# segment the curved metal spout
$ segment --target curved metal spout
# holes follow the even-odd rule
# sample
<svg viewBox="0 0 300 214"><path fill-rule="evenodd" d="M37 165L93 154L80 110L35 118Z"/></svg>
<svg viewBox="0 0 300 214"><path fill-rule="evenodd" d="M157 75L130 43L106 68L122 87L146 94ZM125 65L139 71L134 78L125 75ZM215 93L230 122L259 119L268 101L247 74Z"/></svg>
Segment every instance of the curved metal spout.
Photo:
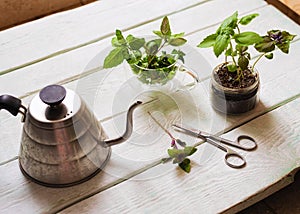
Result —
<svg viewBox="0 0 300 214"><path fill-rule="evenodd" d="M114 139L108 140L104 140L104 143L108 146L112 146L118 144L119 144L125 141L131 136L133 129L133 120L132 115L133 117L133 112L137 106L138 108L138 106L143 103L141 101L137 101L137 102L130 106L130 107L127 113L127 118L126 129L124 133L121 137Z"/></svg>

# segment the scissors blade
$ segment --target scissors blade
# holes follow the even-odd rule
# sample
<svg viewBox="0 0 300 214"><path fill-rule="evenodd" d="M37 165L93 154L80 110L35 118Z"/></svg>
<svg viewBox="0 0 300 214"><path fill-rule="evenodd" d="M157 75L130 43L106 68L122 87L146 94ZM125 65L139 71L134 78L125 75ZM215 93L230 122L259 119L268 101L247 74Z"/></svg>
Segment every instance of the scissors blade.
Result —
<svg viewBox="0 0 300 214"><path fill-rule="evenodd" d="M201 132L197 132L190 130L186 128L184 128L176 124L173 124L172 126L174 130L188 135L191 136L198 138L200 138L204 140L206 140L206 138L205 137L201 135Z"/></svg>

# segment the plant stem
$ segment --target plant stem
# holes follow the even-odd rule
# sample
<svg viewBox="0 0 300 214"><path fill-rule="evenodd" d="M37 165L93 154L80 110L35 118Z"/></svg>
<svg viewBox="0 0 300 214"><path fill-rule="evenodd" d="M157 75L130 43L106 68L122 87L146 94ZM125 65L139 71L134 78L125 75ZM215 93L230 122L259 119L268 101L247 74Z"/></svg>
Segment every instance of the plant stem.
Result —
<svg viewBox="0 0 300 214"><path fill-rule="evenodd" d="M163 131L169 135L172 140L176 140L175 139L171 133L157 121L157 119L153 117L153 116L149 111L147 112L149 115L159 127L163 129Z"/></svg>
<svg viewBox="0 0 300 214"><path fill-rule="evenodd" d="M152 56L148 62L148 67L150 65L154 58L160 50L164 47L167 42L167 41L164 40L163 44L162 44Z"/></svg>
<svg viewBox="0 0 300 214"><path fill-rule="evenodd" d="M232 60L235 66L238 67L238 66L235 59L233 55L231 53ZM230 42L230 46L231 50L233 50L233 46L231 40Z"/></svg>
<svg viewBox="0 0 300 214"><path fill-rule="evenodd" d="M237 24L238 35L239 33L240 35L240 30Z"/></svg>
<svg viewBox="0 0 300 214"><path fill-rule="evenodd" d="M256 60L253 64L252 67L251 71L254 72L254 68L259 60L266 54L261 54Z"/></svg>

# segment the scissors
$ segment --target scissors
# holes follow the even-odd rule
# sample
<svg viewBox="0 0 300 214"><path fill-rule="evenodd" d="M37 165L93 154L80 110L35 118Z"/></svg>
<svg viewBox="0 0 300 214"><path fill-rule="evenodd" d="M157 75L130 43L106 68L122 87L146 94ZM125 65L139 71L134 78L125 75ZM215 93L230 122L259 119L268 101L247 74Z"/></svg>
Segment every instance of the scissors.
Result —
<svg viewBox="0 0 300 214"><path fill-rule="evenodd" d="M255 140L251 137L247 135L241 135L237 137L234 141L219 137L205 132L199 131L194 131L181 127L177 125L173 124L172 126L175 131L181 132L190 136L196 137L201 139L220 149L226 153L224 160L227 165L233 168L242 168L246 165L246 161L244 157L235 151L230 148L226 146L220 144L225 144L229 146L233 146L233 147L247 151L252 151L256 149L257 148L257 144ZM242 145L242 141L246 142L247 140L247 146Z"/></svg>

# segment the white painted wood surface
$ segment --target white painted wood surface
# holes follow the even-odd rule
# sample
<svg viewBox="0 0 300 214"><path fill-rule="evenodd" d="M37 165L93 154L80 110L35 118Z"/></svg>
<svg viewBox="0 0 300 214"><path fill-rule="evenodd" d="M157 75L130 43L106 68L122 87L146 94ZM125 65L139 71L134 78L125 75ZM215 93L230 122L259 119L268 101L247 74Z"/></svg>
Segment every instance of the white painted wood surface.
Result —
<svg viewBox="0 0 300 214"><path fill-rule="evenodd" d="M2 111L0 112L1 144L4 148L0 153L0 207L2 213L22 212L27 213L54 213L60 211L68 213L117 213L154 212L158 210L166 212L186 212L191 213L200 210L210 213L225 211L232 212L242 209L263 198L291 182L286 176L298 168L300 163L299 128L299 119L298 114L300 90L298 86L300 82L299 71L300 63L297 57L300 53L300 41L295 41L288 56L276 52L274 61L263 61L258 65L262 82L261 95L261 103L254 111L240 116L231 117L218 114L210 108L208 96L208 79L211 67L222 59L215 59L210 50L195 48L191 55L195 55L200 62L195 63L192 58L188 64L196 71L200 66L199 76L204 80L192 91L169 94L161 91L161 103L146 106L135 113L135 133L128 142L114 147L111 159L104 171L89 181L71 188L57 189L43 187L26 180L19 170L17 158L22 126L19 120ZM191 1L161 2L161 7L151 8L148 1L124 1L115 8L116 1L107 1L103 0L96 3L0 33L1 48L0 55L4 60L0 64L0 93L11 93L22 98L24 103L28 104L37 91L47 84L59 83L76 90L88 100L90 105L110 136L117 136L123 129L124 114L110 118L108 117L124 111L132 101L141 95L130 89L132 81L122 66L111 70L103 70L97 60L103 56L103 51L99 51L106 47L115 28L125 29L136 35L144 35L159 27L161 16L168 15L174 32L185 31L188 35L190 46L194 47L207 34L213 32L221 21L235 10L245 13L259 12L260 16L251 27L260 32L273 27L287 30L300 36L300 27L276 10L261 0L250 1L234 0ZM201 145L198 152L192 157L193 167L191 174L184 174L171 164L161 165L158 161L165 156L169 143L168 137L150 120L145 111L152 111L168 128L172 122L177 121L214 133L221 133L227 130L234 130L225 135L231 138L241 133L246 133L256 138L259 143L259 149L250 153L241 153L247 157L248 166L241 170L233 170L225 166L223 160L224 154L207 145ZM192 144L198 140L180 136ZM214 17L212 10L219 15ZM140 20L135 18L140 13ZM100 22L104 17L107 22ZM88 96L93 91L92 98ZM122 97L127 99L119 101ZM98 31L100 25L102 30Z"/></svg>

